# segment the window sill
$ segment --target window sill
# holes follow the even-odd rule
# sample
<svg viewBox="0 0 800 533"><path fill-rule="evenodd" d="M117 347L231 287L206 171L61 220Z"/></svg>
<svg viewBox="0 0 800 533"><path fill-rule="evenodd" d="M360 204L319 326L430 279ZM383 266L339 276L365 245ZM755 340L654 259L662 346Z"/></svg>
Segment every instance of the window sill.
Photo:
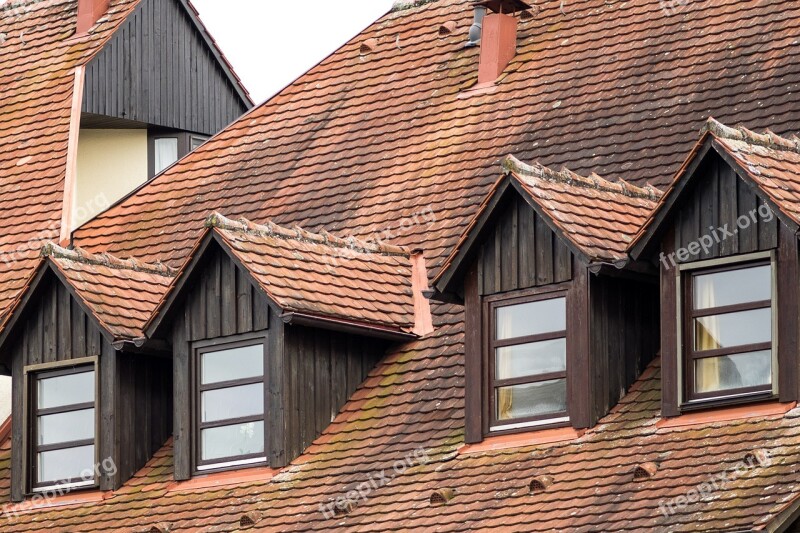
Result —
<svg viewBox="0 0 800 533"><path fill-rule="evenodd" d="M226 471L194 477L192 480L175 482L168 486L167 491L172 492L191 491L218 488L233 485L239 485L249 483L265 482L270 480L279 471L266 467L260 467Z"/></svg>
<svg viewBox="0 0 800 533"><path fill-rule="evenodd" d="M672 418L664 418L655 424L657 429L668 429L699 425L705 425L720 422L752 418L760 418L772 416L781 417L796 406L797 402L785 403L774 402L719 408L685 414Z"/></svg>
<svg viewBox="0 0 800 533"><path fill-rule="evenodd" d="M71 506L77 506L89 503L94 503L102 501L111 497L113 493L110 491L101 491L97 490L93 487L88 487L89 490L81 488L82 492L70 493L53 497L47 497L46 493L40 493L29 496L22 502L6 504L3 508L3 512L5 516L12 517L18 515L33 513L42 510Z"/></svg>
<svg viewBox="0 0 800 533"><path fill-rule="evenodd" d="M487 437L482 443L465 445L458 449L458 454L468 454L517 448L575 440L581 437L586 432L583 430L576 430L571 427L561 427L563 428L548 429L532 431L510 435Z"/></svg>

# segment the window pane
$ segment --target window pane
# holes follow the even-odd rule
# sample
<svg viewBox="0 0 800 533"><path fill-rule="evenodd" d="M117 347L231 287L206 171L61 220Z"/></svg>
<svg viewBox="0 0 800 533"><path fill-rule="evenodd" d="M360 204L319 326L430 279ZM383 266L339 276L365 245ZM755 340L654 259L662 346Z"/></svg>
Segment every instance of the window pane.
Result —
<svg viewBox="0 0 800 533"><path fill-rule="evenodd" d="M158 174L178 160L178 138L159 138L154 140L154 147L155 151L154 155L155 167L155 173Z"/></svg>
<svg viewBox="0 0 800 533"><path fill-rule="evenodd" d="M751 353L739 354L722 357L699 359L695 361L695 388L698 393L702 393L725 390L763 386L771 384L772 358L771 351L760 351Z"/></svg>
<svg viewBox="0 0 800 533"><path fill-rule="evenodd" d="M566 399L566 379L557 380L500 388L496 392L497 418L502 421L560 413L565 412L567 408Z"/></svg>
<svg viewBox="0 0 800 533"><path fill-rule="evenodd" d="M695 276L693 282L695 309L706 309L752 302L771 300L771 269L769 265Z"/></svg>
<svg viewBox="0 0 800 533"><path fill-rule="evenodd" d="M192 135L190 141L190 150L193 150L192 151L201 146L209 139L205 137L196 136Z"/></svg>
<svg viewBox="0 0 800 533"><path fill-rule="evenodd" d="M202 422L212 422L222 420L264 414L264 387L263 383L202 392Z"/></svg>
<svg viewBox="0 0 800 533"><path fill-rule="evenodd" d="M43 416L39 417L38 436L38 445L46 445L64 443L94 438L95 420L95 412L93 408L84 410Z"/></svg>
<svg viewBox="0 0 800 533"><path fill-rule="evenodd" d="M208 384L254 377L263 376L264 348L262 343L256 345L202 354L201 373L202 384Z"/></svg>
<svg viewBox="0 0 800 533"><path fill-rule="evenodd" d="M555 372L561 372L566 370L566 339L556 339L556 340L499 348L496 354L496 379L507 379L537 375Z"/></svg>
<svg viewBox="0 0 800 533"><path fill-rule="evenodd" d="M237 425L206 429L201 431L202 450L201 455L203 461L222 459L264 452L264 423L259 421Z"/></svg>
<svg viewBox="0 0 800 533"><path fill-rule="evenodd" d="M498 308L496 312L496 339L501 340L566 330L566 303L565 298L555 298L557 299L546 300Z"/></svg>
<svg viewBox="0 0 800 533"><path fill-rule="evenodd" d="M95 461L93 445L38 453L38 482L54 482L59 483L69 481L87 481L94 478L94 469Z"/></svg>
<svg viewBox="0 0 800 533"><path fill-rule="evenodd" d="M757 343L770 342L772 333L771 320L771 309L766 308L749 311L710 316L695 319L695 349L699 351L727 348Z"/></svg>
<svg viewBox="0 0 800 533"><path fill-rule="evenodd" d="M94 371L42 379L38 379L38 405L40 409L73 405L77 404L94 402L95 389L94 380Z"/></svg>

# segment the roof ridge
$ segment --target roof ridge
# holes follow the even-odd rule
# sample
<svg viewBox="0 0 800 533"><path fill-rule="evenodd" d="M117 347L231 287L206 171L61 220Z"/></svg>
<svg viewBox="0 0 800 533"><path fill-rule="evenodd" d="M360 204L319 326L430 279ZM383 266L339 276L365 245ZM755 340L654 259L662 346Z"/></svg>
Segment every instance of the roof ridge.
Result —
<svg viewBox="0 0 800 533"><path fill-rule="evenodd" d="M234 221L215 211L206 220L204 225L208 228L215 228L253 235L275 237L290 240L315 243L337 248L344 248L362 253L376 253L386 255L397 255L407 257L411 255L405 248L388 244L368 242L353 237L343 238L337 237L326 231L319 233L310 232L296 226L292 229L281 226L270 221L265 224L257 224L245 218Z"/></svg>
<svg viewBox="0 0 800 533"><path fill-rule="evenodd" d="M501 163L505 173L512 173L525 177L531 177L559 183L565 183L570 185L620 194L630 197L647 199L653 201L657 200L664 193L648 183L645 187L639 187L619 178L616 183L609 181L594 173L587 177L575 173L564 167L560 171L556 171L539 163L527 164L521 161L512 155L508 155Z"/></svg>
<svg viewBox="0 0 800 533"><path fill-rule="evenodd" d="M52 242L48 242L43 247L41 251L41 257L61 258L80 263L92 265L105 266L110 268L130 270L138 272L148 273L168 277L175 277L176 271L162 263L146 263L133 258L125 259L121 259L105 252L101 254L92 254L78 247L71 249L64 248Z"/></svg>
<svg viewBox="0 0 800 533"><path fill-rule="evenodd" d="M727 126L711 117L706 122L701 130L701 137L709 133L719 138L745 142L749 144L755 145L777 150L800 153L800 139L795 134L790 138L784 137L775 133L768 129L762 134L757 133L742 126L734 127Z"/></svg>

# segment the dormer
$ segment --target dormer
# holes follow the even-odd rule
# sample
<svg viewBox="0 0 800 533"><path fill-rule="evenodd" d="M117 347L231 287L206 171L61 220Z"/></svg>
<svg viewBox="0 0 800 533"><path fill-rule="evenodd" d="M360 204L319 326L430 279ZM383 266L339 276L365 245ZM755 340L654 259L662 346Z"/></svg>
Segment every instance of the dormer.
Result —
<svg viewBox="0 0 800 533"><path fill-rule="evenodd" d="M662 414L669 416L733 404L773 401L790 402L798 400L798 334L800 327L798 249L797 235L800 221L795 202L800 161L800 140L730 128L710 119L690 156L632 248L632 257L649 261L660 269L661 285Z"/></svg>
<svg viewBox="0 0 800 533"><path fill-rule="evenodd" d="M162 347L146 345L142 329L173 277L165 267L62 249L52 244L45 246L37 269L0 328L0 362L12 376L12 500L18 502L29 496L91 489L116 490L146 463L172 432L171 408L172 392L170 359Z"/></svg>
<svg viewBox="0 0 800 533"><path fill-rule="evenodd" d="M256 466L283 467L295 458L326 428L383 354L389 343L414 339L431 331L430 307L422 294L428 284L421 256L402 249L280 227L274 224L257 225L245 220L234 222L216 213L208 218L205 232L146 329L148 337L171 343L174 362L174 456L176 480L184 480L199 474Z"/></svg>
<svg viewBox="0 0 800 533"><path fill-rule="evenodd" d="M249 96L201 22L195 10L185 0L140 0L98 52L75 75L68 175L68 217L65 221L65 231L72 231L189 153L253 106ZM77 4L78 35L74 39L89 39L108 24L108 0L80 0ZM116 4L110 9L129 9Z"/></svg>
<svg viewBox="0 0 800 533"><path fill-rule="evenodd" d="M657 276L628 261L626 249L655 204L659 192L622 183L611 183L597 176L581 177L567 170L557 172L541 166L529 166L509 156L504 163L504 176L496 183L434 283L435 298L465 304L466 443L476 443L488 436L558 427L590 428L613 407L657 352L658 294Z"/></svg>

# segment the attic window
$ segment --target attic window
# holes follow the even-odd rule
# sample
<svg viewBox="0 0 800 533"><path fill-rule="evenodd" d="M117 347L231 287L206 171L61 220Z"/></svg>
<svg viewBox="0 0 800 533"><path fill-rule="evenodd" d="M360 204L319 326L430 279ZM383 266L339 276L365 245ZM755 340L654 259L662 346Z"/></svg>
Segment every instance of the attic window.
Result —
<svg viewBox="0 0 800 533"><path fill-rule="evenodd" d="M29 425L32 445L31 454L31 489L36 492L60 488L76 488L94 486L96 482L95 465L97 461L95 447L96 425L96 393L94 364L71 365L66 367L62 364L57 366L43 365L28 367L26 372L30 386L31 414Z"/></svg>
<svg viewBox="0 0 800 533"><path fill-rule="evenodd" d="M535 296L500 300L490 304L490 328L492 335L489 345L488 359L493 363L489 365L491 389L490 397L492 417L492 431L567 422L566 348L566 295L563 291Z"/></svg>
<svg viewBox="0 0 800 533"><path fill-rule="evenodd" d="M719 266L687 272L684 277L685 301L684 333L685 339L685 378L688 400L693 401L705 401L742 395L771 393L774 384L773 341L773 297L772 266L768 260L754 263Z"/></svg>
<svg viewBox="0 0 800 533"><path fill-rule="evenodd" d="M228 468L266 462L266 438L265 415L266 409L265 386L266 350L263 340L237 342L199 346L195 349L197 393L196 433L197 471Z"/></svg>

